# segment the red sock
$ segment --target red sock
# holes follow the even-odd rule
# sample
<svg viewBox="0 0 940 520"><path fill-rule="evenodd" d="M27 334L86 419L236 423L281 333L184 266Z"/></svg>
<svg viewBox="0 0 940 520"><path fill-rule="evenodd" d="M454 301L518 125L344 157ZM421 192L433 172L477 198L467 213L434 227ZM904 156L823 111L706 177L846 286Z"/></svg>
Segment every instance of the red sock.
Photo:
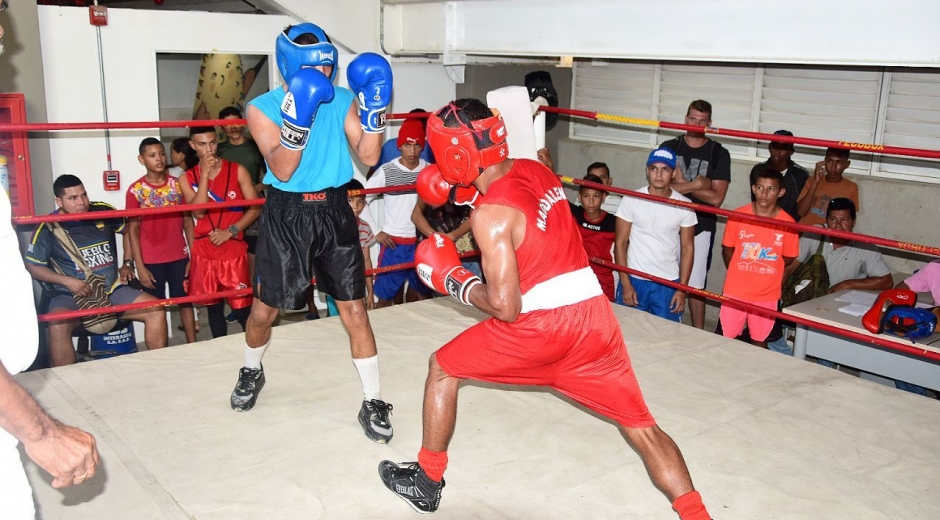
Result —
<svg viewBox="0 0 940 520"><path fill-rule="evenodd" d="M428 450L422 447L418 455L418 462L421 467L429 478L435 482L440 482L446 469L448 461L448 456L446 451L438 452Z"/></svg>
<svg viewBox="0 0 940 520"><path fill-rule="evenodd" d="M678 513L681 520L710 520L711 518L705 508L700 495L697 491L691 491L677 498L672 505L675 511Z"/></svg>

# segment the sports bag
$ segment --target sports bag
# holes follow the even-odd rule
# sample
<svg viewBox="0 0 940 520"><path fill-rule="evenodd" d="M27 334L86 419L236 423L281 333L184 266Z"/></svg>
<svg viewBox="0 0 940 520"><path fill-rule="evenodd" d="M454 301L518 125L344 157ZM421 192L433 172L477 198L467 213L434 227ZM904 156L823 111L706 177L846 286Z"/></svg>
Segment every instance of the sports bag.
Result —
<svg viewBox="0 0 940 520"><path fill-rule="evenodd" d="M826 295L830 287L830 282L826 263L822 253L824 240L821 236L816 253L803 263L784 281L781 298L783 307L787 307Z"/></svg>

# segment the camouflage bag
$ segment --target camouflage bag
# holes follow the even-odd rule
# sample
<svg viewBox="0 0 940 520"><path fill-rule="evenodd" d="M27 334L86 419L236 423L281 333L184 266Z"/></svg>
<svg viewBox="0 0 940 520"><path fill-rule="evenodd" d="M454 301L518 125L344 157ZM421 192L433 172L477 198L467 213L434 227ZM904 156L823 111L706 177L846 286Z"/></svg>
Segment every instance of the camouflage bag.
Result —
<svg viewBox="0 0 940 520"><path fill-rule="evenodd" d="M54 235L76 266L84 272L86 282L92 290L88 296L72 295L79 310L107 307L111 305L105 284L105 278L101 275L93 272L87 266L74 242L65 230L57 223L49 223ZM117 324L117 316L114 312L81 317L82 326L91 334L105 334L111 331Z"/></svg>
<svg viewBox="0 0 940 520"><path fill-rule="evenodd" d="M797 268L784 282L782 290L782 307L787 307L826 295L830 287L830 282L825 260L822 254L823 247L825 242L824 237L820 237L819 245L815 254Z"/></svg>

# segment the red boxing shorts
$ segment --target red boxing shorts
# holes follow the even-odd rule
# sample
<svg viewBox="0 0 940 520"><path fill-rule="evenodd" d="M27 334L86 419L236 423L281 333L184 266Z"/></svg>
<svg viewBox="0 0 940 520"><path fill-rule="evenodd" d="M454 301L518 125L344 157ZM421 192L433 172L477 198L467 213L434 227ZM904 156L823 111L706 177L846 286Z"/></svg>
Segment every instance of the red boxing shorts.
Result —
<svg viewBox="0 0 940 520"><path fill-rule="evenodd" d="M449 376L505 384L547 386L557 390L585 406L629 428L642 428L654 425L655 421L648 409L634 374L620 328L606 297L599 295L576 304L549 310L539 310L520 315L513 324L490 318L468 329L437 351L436 361Z"/></svg>
<svg viewBox="0 0 940 520"><path fill-rule="evenodd" d="M192 254L189 278L188 293L192 296L224 291L249 288L250 273L246 255L223 259L216 259L197 254ZM233 310L249 307L253 300L251 294L247 296L228 298L228 303ZM201 302L208 305L216 304L218 300Z"/></svg>

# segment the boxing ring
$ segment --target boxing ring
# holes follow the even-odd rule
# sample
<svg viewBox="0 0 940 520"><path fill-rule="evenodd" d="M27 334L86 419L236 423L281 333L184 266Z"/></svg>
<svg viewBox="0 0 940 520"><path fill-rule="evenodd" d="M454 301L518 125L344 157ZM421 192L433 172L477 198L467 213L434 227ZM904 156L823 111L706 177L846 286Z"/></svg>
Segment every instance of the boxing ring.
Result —
<svg viewBox="0 0 940 520"><path fill-rule="evenodd" d="M96 476L82 485L55 491L46 475L23 454L41 518L336 518L412 518L414 514L382 486L376 471L379 460L414 460L421 441L421 404L429 354L485 315L445 297L369 312L380 354L384 398L394 405L395 438L386 446L366 440L355 420L361 389L349 356L348 339L338 318L275 327L273 345L265 357L268 382L256 408L244 415L231 412L227 399L244 351L242 334L128 356L22 374L17 378L55 418L95 435L103 462ZM714 518L886 518L939 518L940 458L932 448L940 420L939 403L627 308L615 306L643 392L655 417L682 449L696 485ZM547 390L464 383L439 518L675 518L667 499L652 486L641 462L613 424ZM3 125L0 130L27 131L91 128L182 126L181 122ZM935 255L939 248L840 232L824 232ZM244 290L164 301L163 305L250 292ZM188 209L181 207L118 212L126 216ZM905 352L940 361L940 348ZM14 219L20 224L62 219L46 216ZM736 306L739 302L701 290L700 294ZM76 317L92 312L77 311L54 315ZM132 304L114 308L119 311L142 307ZM662 122L660 127L694 128Z"/></svg>
<svg viewBox="0 0 940 520"><path fill-rule="evenodd" d="M447 297L369 312L380 353L384 397L394 405L395 436L389 445L376 445L363 436L355 416L361 394L340 320L331 318L274 328L274 342L265 359L268 382L256 408L245 414L232 413L227 400L243 347L242 335L19 375L18 379L57 419L87 430L97 437L102 466L95 478L83 485L55 491L33 463L26 463L41 518L356 519L414 518L416 514L383 487L375 470L380 459L413 460L420 445L423 386L429 354L484 315ZM911 519L940 517L940 455L935 448L940 405L930 400L615 305L646 400L661 426L674 437L684 453L696 485L716 519L796 518ZM461 388L458 421L441 509L434 516L443 519L500 518L525 519L674 519L667 499L652 486L637 455L630 450L614 425L549 392L531 388L511 389L468 383Z"/></svg>

